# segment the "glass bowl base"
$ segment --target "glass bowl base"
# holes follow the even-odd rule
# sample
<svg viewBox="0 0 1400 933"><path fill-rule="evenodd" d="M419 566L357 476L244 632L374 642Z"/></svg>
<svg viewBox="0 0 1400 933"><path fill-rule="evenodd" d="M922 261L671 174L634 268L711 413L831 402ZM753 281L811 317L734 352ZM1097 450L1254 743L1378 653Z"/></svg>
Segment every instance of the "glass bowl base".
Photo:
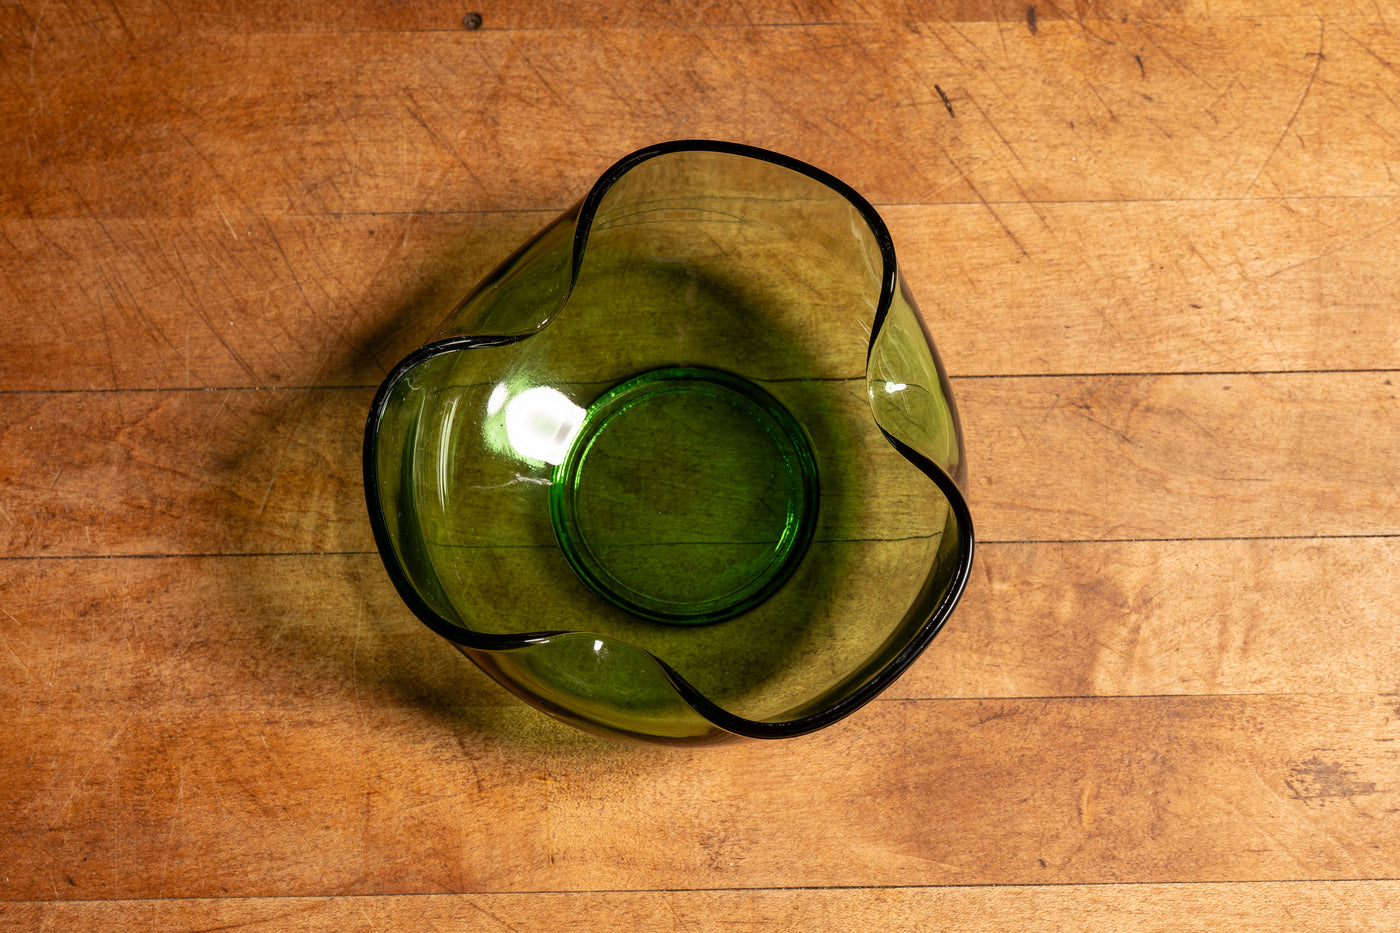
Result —
<svg viewBox="0 0 1400 933"><path fill-rule="evenodd" d="M587 408L552 476L550 513L557 540L570 565L595 593L627 612L654 621L682 624L713 623L739 615L766 600L791 576L810 542L819 504L816 460L803 428L773 396L750 381L723 371L687 365L650 370L612 387Z"/></svg>

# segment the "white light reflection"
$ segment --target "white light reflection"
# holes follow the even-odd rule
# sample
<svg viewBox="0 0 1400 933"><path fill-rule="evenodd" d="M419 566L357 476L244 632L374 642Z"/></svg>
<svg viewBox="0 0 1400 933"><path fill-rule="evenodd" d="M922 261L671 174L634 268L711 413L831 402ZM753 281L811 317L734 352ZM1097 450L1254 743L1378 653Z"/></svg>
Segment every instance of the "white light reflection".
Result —
<svg viewBox="0 0 1400 933"><path fill-rule="evenodd" d="M436 474L437 490L440 501L444 502L448 501L450 485L452 478L452 471L455 461L449 457L438 458ZM442 417L442 425L439 433L442 438L452 439L454 425L461 399L460 396L452 396L449 401Z"/></svg>
<svg viewBox="0 0 1400 933"><path fill-rule="evenodd" d="M508 396L508 391L507 386L503 383L499 383L494 388L487 402L487 416L494 415L501 410L505 403Z"/></svg>
<svg viewBox="0 0 1400 933"><path fill-rule="evenodd" d="M523 458L557 465L562 462L583 421L585 409L573 403L564 394L553 388L541 386L526 390L504 402L504 416L507 438L511 446ZM492 400L497 396L493 391Z"/></svg>

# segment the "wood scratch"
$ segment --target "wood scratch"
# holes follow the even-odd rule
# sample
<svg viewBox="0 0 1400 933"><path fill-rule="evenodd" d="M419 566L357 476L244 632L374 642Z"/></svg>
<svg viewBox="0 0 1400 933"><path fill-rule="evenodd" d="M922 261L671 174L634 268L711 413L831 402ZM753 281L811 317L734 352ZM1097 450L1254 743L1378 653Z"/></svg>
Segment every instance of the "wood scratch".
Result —
<svg viewBox="0 0 1400 933"><path fill-rule="evenodd" d="M993 8L993 13L995 18L996 30L1000 43L1003 55L1003 60L1006 60L1009 56L1005 33L1006 27L1001 15L1000 9L994 3Z"/></svg>
<svg viewBox="0 0 1400 933"><path fill-rule="evenodd" d="M1103 97L1095 86L1086 79L1084 85L1103 107L1112 121L1117 122L1118 118L1114 111Z"/></svg>
<svg viewBox="0 0 1400 933"><path fill-rule="evenodd" d="M1026 165L1016 150L983 108L971 94L966 94L965 99L973 105L981 115L989 128L995 133L1003 145L1024 169Z"/></svg>
<svg viewBox="0 0 1400 933"><path fill-rule="evenodd" d="M185 777L187 765L187 761L182 758L179 767L175 813L171 819L166 840L157 897L163 896L168 875L168 869L171 853L176 844L176 834L184 818L185 810Z"/></svg>
<svg viewBox="0 0 1400 933"><path fill-rule="evenodd" d="M305 306L309 309L313 309L313 304L306 292L301 281L272 224L263 216L265 227L287 270Z"/></svg>
<svg viewBox="0 0 1400 933"><path fill-rule="evenodd" d="M366 721L366 713L361 694L361 681L358 668L358 651L365 625L365 612L363 606L356 619L350 662L350 671L352 683L353 702L362 722Z"/></svg>
<svg viewBox="0 0 1400 933"><path fill-rule="evenodd" d="M214 200L215 207L230 233L236 241L239 236L223 207L220 199L216 197Z"/></svg>
<svg viewBox="0 0 1400 933"><path fill-rule="evenodd" d="M1031 258L1025 247L993 207L980 192L967 175L945 150L943 154L972 192L994 218L1003 231L1016 246L1023 256Z"/></svg>
<svg viewBox="0 0 1400 933"><path fill-rule="evenodd" d="M127 41L134 42L136 38L127 23L121 12L116 0L109 0L109 5L118 22Z"/></svg>
<svg viewBox="0 0 1400 933"><path fill-rule="evenodd" d="M933 89L936 91L950 116L955 118L956 116L948 95L944 91L939 85L935 84Z"/></svg>
<svg viewBox="0 0 1400 933"><path fill-rule="evenodd" d="M561 104L567 107L570 103L548 80L526 52L520 48L513 36L509 40L511 47L549 93Z"/></svg>
<svg viewBox="0 0 1400 933"><path fill-rule="evenodd" d="M32 679L33 675L31 670L21 657L13 649L2 631L0 631L0 642L2 642L7 652L13 657L25 674L26 679ZM0 612L18 625L22 625L16 617L7 609L0 608Z"/></svg>
<svg viewBox="0 0 1400 933"><path fill-rule="evenodd" d="M480 190L485 190L485 186L457 150L432 128L422 115L421 106L409 91L405 89L404 94L410 106L406 108L408 113L428 134L433 141L456 161L467 173Z"/></svg>
<svg viewBox="0 0 1400 933"><path fill-rule="evenodd" d="M287 460L288 453L293 443L300 443L297 439L297 435L301 432L309 415L309 410L304 409L281 448L256 513L260 517L264 514L283 467Z"/></svg>
<svg viewBox="0 0 1400 933"><path fill-rule="evenodd" d="M474 900L468 900L468 904L475 910L483 914L492 920L501 927L513 933L520 933L519 929L505 920L481 906Z"/></svg>
<svg viewBox="0 0 1400 933"><path fill-rule="evenodd" d="M672 930L686 930L690 928L677 911L669 894L662 893L662 901L672 916Z"/></svg>
<svg viewBox="0 0 1400 933"><path fill-rule="evenodd" d="M74 287L81 293L88 304L97 314L101 321L102 326L98 328L103 338L112 388L120 388L121 382L116 360L116 355L112 342L112 334L113 328L110 323L100 295L95 298L88 291L81 282L75 282ZM121 409L121 395L117 394L119 410Z"/></svg>
<svg viewBox="0 0 1400 933"><path fill-rule="evenodd" d="M553 866L556 860L553 843L554 838L552 814L553 791L551 786L552 782L547 770L546 771L537 777L545 785L544 790L545 796L543 810L545 829L545 840L549 865Z"/></svg>
<svg viewBox="0 0 1400 933"><path fill-rule="evenodd" d="M29 77L31 86L36 88L36 100L39 112L43 113L42 97L37 91L35 60L40 25L44 11L42 3L34 21L34 27L30 42L29 57Z"/></svg>
<svg viewBox="0 0 1400 933"><path fill-rule="evenodd" d="M1369 45L1359 39L1346 30L1342 30L1342 34L1362 48L1368 54L1373 58L1384 68L1395 73L1400 74L1400 68L1393 62L1384 58L1380 55Z"/></svg>
<svg viewBox="0 0 1400 933"><path fill-rule="evenodd" d="M1302 266L1308 265L1349 249L1374 238L1378 234L1400 223L1400 218L1395 218L1378 226L1354 239L1344 242L1340 245L1304 259L1299 260L1268 273L1264 278L1272 278Z"/></svg>
<svg viewBox="0 0 1400 933"><path fill-rule="evenodd" d="M1313 69L1291 114L1271 149L1251 181L1244 191L1246 196L1251 192L1261 176L1280 148L1297 119L1300 112L1313 87L1321 66L1325 58L1323 51L1326 24L1323 20L1319 25L1318 51L1310 54L1316 57Z"/></svg>
<svg viewBox="0 0 1400 933"><path fill-rule="evenodd" d="M183 276L183 283L189 286L188 294L192 299L192 309L232 359L250 377L255 380L259 378L253 368L229 343L215 324L205 305L199 288L194 277L191 273L177 244L172 241L171 250Z"/></svg>
<svg viewBox="0 0 1400 933"><path fill-rule="evenodd" d="M82 785L86 784L88 778L98 765L105 762L111 764L111 759L108 753L137 718L133 715L126 720L96 751L91 764L85 769L80 777L73 781L68 794L55 815L54 822L58 822L64 817Z"/></svg>
<svg viewBox="0 0 1400 933"><path fill-rule="evenodd" d="M1178 67L1189 74L1204 86L1219 96L1222 92L1215 85L1199 72L1165 46L1158 42L1150 32L1143 35L1144 40L1158 50L1161 54ZM1140 56L1135 56L1136 61L1145 79L1145 66Z"/></svg>

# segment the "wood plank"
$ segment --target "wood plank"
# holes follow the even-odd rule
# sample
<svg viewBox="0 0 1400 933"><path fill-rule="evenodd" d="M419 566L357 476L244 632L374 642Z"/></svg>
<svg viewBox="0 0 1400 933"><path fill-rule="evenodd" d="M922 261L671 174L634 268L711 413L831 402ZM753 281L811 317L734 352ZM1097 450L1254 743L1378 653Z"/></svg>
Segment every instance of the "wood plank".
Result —
<svg viewBox="0 0 1400 933"><path fill-rule="evenodd" d="M1388 879L1400 871L1394 840L1400 828L1400 723L1395 696L879 701L850 721L801 740L690 750L628 747L585 736L527 710L361 702L351 693L289 709L208 710L164 719L133 708L84 715L29 713L0 750L0 840L8 856L0 891L5 900L480 892L718 889L794 887Z"/></svg>
<svg viewBox="0 0 1400 933"><path fill-rule="evenodd" d="M0 13L0 498L0 929L764 929L1391 930L1400 911L1400 646L1396 645L1400 340L1393 249L1400 198L1400 6L1393 0L1312 1L1284 10L1257 0L739 0L469 4L266 0L164 6L137 0L10 0ZM607 744L556 725L499 690L405 612L372 551L359 486L359 438L372 387L471 282L635 145L698 134L776 147L831 170L879 203L956 383L967 431L981 548L965 600L945 633L893 690L849 720L802 740L681 751Z"/></svg>
<svg viewBox="0 0 1400 933"><path fill-rule="evenodd" d="M0 550L9 555L81 552L90 555L158 553L243 553L372 550L374 546L363 503L360 460L363 424L373 393L370 389L323 391L181 391L146 393L77 393L7 396L0 433L0 484L8 498L0 535Z"/></svg>
<svg viewBox="0 0 1400 933"><path fill-rule="evenodd" d="M1393 635L1400 591L1395 572L1400 543L1392 538L999 545L981 546L966 596L946 629L890 695L907 697L1078 696L1281 693L1400 693L1400 649Z"/></svg>
<svg viewBox="0 0 1400 933"><path fill-rule="evenodd" d="M1400 609L1400 542L1395 539L1321 539L1304 541L1153 542L986 546L980 550L973 579L955 617L922 658L883 695L888 699L1270 694L1379 694L1400 692L1400 652L1392 624ZM294 709L351 695L373 706L419 703L448 707L513 707L516 702L412 617L398 600L375 554L253 557L0 561L0 706L18 722L27 717L132 712L167 720L211 709Z"/></svg>
<svg viewBox="0 0 1400 933"><path fill-rule="evenodd" d="M1109 20L1218 19L1277 15L1277 8L1258 0L1159 3L1146 0L1047 2L1028 3L1024 0L868 0L856 5L825 0L724 0L701 3L662 3L620 7L604 0L571 0L567 3L541 4L524 0L498 0L480 11L481 22L466 26L462 5L433 0L407 5L388 2L320 2L312 6L283 0L255 0L245 3L207 2L191 8L153 8L141 3L70 0L57 6L16 2L8 9L13 29L32 32L37 26L55 30L98 30L110 37L136 37L296 32L318 33L494 30L680 29L701 26L873 25L902 26L927 23L993 22L1009 34L1038 34L1040 25L1066 19L1091 23ZM1383 6L1354 0L1346 3L1299 3L1293 12L1333 19L1385 19Z"/></svg>
<svg viewBox="0 0 1400 933"><path fill-rule="evenodd" d="M969 933L996 933L1012 928L1030 933L1140 933L1181 929L1185 917L1200 929L1271 933L1285 929L1302 933L1361 933L1390 930L1400 905L1400 881L1345 881L1256 884L1176 884L897 888L849 890L669 892L615 892L576 894L427 895L409 898L389 897L140 900L116 902L32 902L0 905L0 917L49 933L98 929L159 929L172 932L233 928L250 932L285 930L290 922L306 933L395 930L500 929L610 933L619 930L679 929L696 933L760 933L771 929L777 917L789 930L878 929L893 933L914 933L951 927Z"/></svg>
<svg viewBox="0 0 1400 933"><path fill-rule="evenodd" d="M983 540L1032 540L1372 535L1400 533L1400 476L1391 453L1400 447L1395 378L1391 373L1245 375L960 380L955 387L969 440L973 508Z"/></svg>
<svg viewBox="0 0 1400 933"><path fill-rule="evenodd" d="M894 236L903 271L953 376L972 375L1389 369L1400 359L1400 317L1391 312L1400 298L1393 267L1400 202L1387 199L1288 199L1232 201L998 205L995 216L978 206L892 206L880 208Z"/></svg>
<svg viewBox="0 0 1400 933"><path fill-rule="evenodd" d="M81 714L85 709L138 710L161 719L212 709L248 710L275 707L288 711L355 693L371 704L430 703L452 706L512 706L514 700L408 612L393 589L376 554L221 558L107 559L1 562L0 663L7 675L0 689L0 706L20 721L31 714Z"/></svg>
<svg viewBox="0 0 1400 933"><path fill-rule="evenodd" d="M0 122L23 129L0 148L0 216L222 217L237 226L262 214L563 208L624 152L666 138L719 137L775 148L820 165L880 202L1000 204L1025 201L1396 195L1395 144L1400 115L1389 92L1400 41L1382 24L1270 16L1259 20L1047 22L1035 33L1007 35L997 24L930 24L914 29L854 26L533 32L525 45L511 32L238 35L119 41L100 46L14 28L5 41L9 92L0 102ZM854 112L862 115L860 133L841 130Z"/></svg>
<svg viewBox="0 0 1400 933"><path fill-rule="evenodd" d="M1391 269L1398 198L1259 201L1006 205L996 211L1029 255L1025 257L982 205L894 205L881 208L896 240L901 266L954 375L1384 369L1400 361L1400 317L1387 312L1400 297ZM445 313L484 275L554 215L543 211L499 214L255 217L240 231L222 220L31 219L0 222L0 306L31 309L10 321L0 352L0 383L13 390L41 390L374 384L399 359L423 342Z"/></svg>
<svg viewBox="0 0 1400 933"><path fill-rule="evenodd" d="M237 228L231 220L27 220L0 224L0 307L32 309L33 314L13 315L8 338L0 348L0 379L10 389L186 388L208 386L375 385L397 361L419 346L476 283L555 215L523 212L506 214L451 214L320 217L249 217Z"/></svg>
<svg viewBox="0 0 1400 933"><path fill-rule="evenodd" d="M1391 451L1400 449L1395 373L1338 373L963 379L955 385L970 448L972 505L982 541L1009 541L1400 535L1400 477ZM333 389L11 394L0 414L0 486L8 499L0 530L0 550L11 556L40 556L367 551L373 548L362 497L359 447L372 389Z"/></svg>

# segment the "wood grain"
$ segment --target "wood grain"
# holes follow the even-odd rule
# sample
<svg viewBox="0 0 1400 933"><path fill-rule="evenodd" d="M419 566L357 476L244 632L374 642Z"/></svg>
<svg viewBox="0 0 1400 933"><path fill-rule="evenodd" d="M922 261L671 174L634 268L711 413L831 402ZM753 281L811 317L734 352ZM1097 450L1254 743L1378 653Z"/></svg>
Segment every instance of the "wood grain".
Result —
<svg viewBox="0 0 1400 933"><path fill-rule="evenodd" d="M1004 205L994 215L981 205L893 205L880 208L895 237L902 268L954 375L1279 371L1393 368L1400 357L1400 317L1390 313L1400 289L1390 274L1400 198ZM260 217L241 230L222 220L33 219L0 221L0 302L40 312L15 319L0 349L0 378L14 390L371 385L421 342L469 288L554 215L542 212ZM1040 310L1047 292L1073 296L1046 315Z"/></svg>
<svg viewBox="0 0 1400 933"><path fill-rule="evenodd" d="M0 352L0 375L11 390L239 387L376 384L398 360L417 347L475 283L553 216L523 212L511 214L394 215L370 217L261 217L239 229L229 220L25 220L0 224L0 301L41 312L16 320Z"/></svg>
<svg viewBox="0 0 1400 933"><path fill-rule="evenodd" d="M1390 453L1400 446L1396 372L960 379L955 388L974 453L972 495L981 537L988 541L1400 535L1400 468ZM0 417L0 484L10 505L0 542L13 556L126 554L274 553L372 550L360 483L360 444L372 389L335 389L13 394Z"/></svg>
<svg viewBox="0 0 1400 933"><path fill-rule="evenodd" d="M988 545L980 551L974 577L958 614L916 665L884 695L890 699L1082 697L1269 694L1376 695L1400 693L1400 652L1392 633L1400 598L1395 571L1400 544L1390 539L1162 542ZM0 560L0 671L0 707L21 719L34 713L54 717L134 709L163 720L214 708L251 709L273 704L296 707L351 695L370 705L428 704L450 708L514 706L512 700L427 630L401 605L374 553L141 559Z"/></svg>
<svg viewBox="0 0 1400 933"><path fill-rule="evenodd" d="M690 752L620 746L576 734L520 707L454 708L362 702L352 693L317 702L159 717L132 706L113 714L30 715L0 754L0 802L11 816L0 829L7 852L6 899L91 899L400 893L1004 884L1389 878L1400 869L1394 841L1400 810L1400 720L1395 697L1275 697L877 701L858 718L797 743L756 743Z"/></svg>
<svg viewBox="0 0 1400 933"><path fill-rule="evenodd" d="M373 549L360 482L360 444L372 389L338 391L93 393L11 396L0 441L6 453L1 480L10 508L0 541L9 555L73 554L274 553Z"/></svg>
<svg viewBox="0 0 1400 933"><path fill-rule="evenodd" d="M174 46L161 40L61 41L59 32L11 30L5 56L30 66L12 75L14 92L0 101L0 121L21 128L0 151L0 215L4 217L225 217L236 231L266 215L566 207L608 164L633 149L667 138L727 138L786 151L831 171L879 203L979 203L994 215L1003 202L1395 196L1400 190L1394 169L1400 114L1389 91L1400 47L1384 22L1339 21L1329 34L1322 19L1302 16L1156 22L1047 23L1035 34L1005 35L996 24L930 24L913 29L857 25L665 30L545 30L521 40L510 32L193 35Z"/></svg>
<svg viewBox="0 0 1400 933"><path fill-rule="evenodd" d="M968 436L985 439L973 491L985 540L1246 537L1393 534L1397 529L1396 469L1389 454L1400 446L1395 379L1392 373L1104 377L1031 380L970 380L957 385Z"/></svg>
<svg viewBox="0 0 1400 933"><path fill-rule="evenodd" d="M1386 930L1400 909L1400 653L1394 636L1400 540L1400 324L1394 243L1400 221L1400 7L1390 0L1278 6L1249 0L1030 3L1008 0L754 0L458 4L16 0L0 7L0 797L0 929L291 929ZM683 751L613 745L566 729L516 702L412 618L394 594L372 546L360 489L360 436L373 387L472 284L633 148L681 137L720 137L777 149L830 170L876 202L953 379L967 434L979 551L967 595L947 628L898 684L850 719L802 740Z"/></svg>
<svg viewBox="0 0 1400 933"><path fill-rule="evenodd" d="M655 4L621 7L601 0L577 0L548 6L524 0L506 0L476 7L482 22L467 26L461 5L432 0L407 6L390 2L326 2L312 8L287 0L253 0L247 3L209 2L186 9L154 9L136 2L70 2L43 15L43 4L15 3L9 11L15 28L51 22L53 28L80 26L114 36L296 32L327 33L489 30L500 31L631 29L679 29L698 26L886 25L895 26L928 23L990 22L1007 32L1039 35L1039 24L1067 20L1091 24L1106 20L1166 20L1278 15L1274 6L1258 0L1212 2L1125 0L1029 4L1020 0L871 0L853 6L829 0L724 0L696 4L668 1ZM1383 16L1376 5L1364 2L1310 3L1297 4L1295 14L1343 19L1365 19ZM1034 7L1036 27L1031 26L1030 8Z"/></svg>
<svg viewBox="0 0 1400 933"><path fill-rule="evenodd" d="M292 923L309 933L392 929L493 928L592 932L622 929L681 929L693 931L764 931L779 923L802 929L875 928L898 933L944 928L995 933L1011 918L1026 933L1133 933L1179 929L1184 915L1203 928L1271 933L1280 930L1357 933L1388 930L1400 900L1396 882L1297 882L1257 885L1233 883L1066 886L1021 886L832 890L490 895L430 895L411 898L361 897L131 901L0 905L0 918L11 917L31 928L60 933L112 926L155 927L174 933L228 927L252 932L282 930Z"/></svg>

